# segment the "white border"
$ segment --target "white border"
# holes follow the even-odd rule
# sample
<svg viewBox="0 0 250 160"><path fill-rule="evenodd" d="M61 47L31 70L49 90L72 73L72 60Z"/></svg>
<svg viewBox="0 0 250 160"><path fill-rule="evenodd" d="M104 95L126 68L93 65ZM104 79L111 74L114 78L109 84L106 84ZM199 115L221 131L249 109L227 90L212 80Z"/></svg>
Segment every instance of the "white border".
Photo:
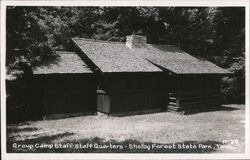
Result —
<svg viewBox="0 0 250 160"><path fill-rule="evenodd" d="M170 0L74 0L70 1L66 0L59 1L53 0L36 1L32 0L12 0L3 0L2 2L3 6L9 5L20 6L184 6L195 6L199 7L204 6L244 6L248 5L248 0L201 0L183 0L185 1L179 0L175 0L174 2Z"/></svg>
<svg viewBox="0 0 250 160"><path fill-rule="evenodd" d="M4 159L37 159L35 160L44 159L250 159L249 148L250 141L249 140L249 73L249 0L202 0L187 0L183 1L179 0L172 1L156 0L155 1L151 0L124 0L120 1L110 0L92 0L76 1L78 0L70 1L48 1L50 0L42 1L22 1L1 1L1 58L1 143L1 152ZM53 154L46 153L28 154L6 153L6 108L5 103L6 99L5 88L5 55L6 47L5 30L6 20L5 22L6 14L6 5L21 6L183 6L181 7L190 6L200 7L203 6L241 6L245 7L246 14L246 30L245 28L246 42L245 44L246 48L246 92L245 129L245 154L160 154L156 153L152 154L120 154L122 153L116 154L98 154L91 153L83 154L69 154L71 153L57 154L53 153Z"/></svg>

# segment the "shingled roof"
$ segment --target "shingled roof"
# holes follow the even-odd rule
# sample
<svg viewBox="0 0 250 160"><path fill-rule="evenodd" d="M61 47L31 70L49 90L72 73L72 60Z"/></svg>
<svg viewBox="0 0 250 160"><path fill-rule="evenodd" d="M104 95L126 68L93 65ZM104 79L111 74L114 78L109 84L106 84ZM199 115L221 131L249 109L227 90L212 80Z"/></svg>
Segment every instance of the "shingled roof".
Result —
<svg viewBox="0 0 250 160"><path fill-rule="evenodd" d="M74 52L70 52L58 51L56 52L57 56L47 60L47 61L42 62L40 65L33 67L33 73L36 74L51 74L70 73L92 73L92 72L87 66L83 60Z"/></svg>
<svg viewBox="0 0 250 160"><path fill-rule="evenodd" d="M170 45L164 45L148 44L146 48L142 48L138 51L142 51L145 56L145 58L153 63L166 69L177 74L226 74L230 73L230 72L206 60L199 58L194 57L187 53L174 46Z"/></svg>
<svg viewBox="0 0 250 160"><path fill-rule="evenodd" d="M158 72L156 71L161 72L162 70L143 58L133 50L125 46L125 43L116 42L98 41L88 39L78 38L74 38L73 41L80 50L85 54L100 68L102 72Z"/></svg>
<svg viewBox="0 0 250 160"><path fill-rule="evenodd" d="M158 72L163 71L159 68L163 68L177 74L227 74L231 72L223 69L208 61L196 58L179 49L176 47L169 45L164 45L146 44L145 46L136 48L129 48L125 43L117 42L112 42L95 40L80 38L72 38L74 43L83 53L87 55L90 60L99 67L102 72Z"/></svg>

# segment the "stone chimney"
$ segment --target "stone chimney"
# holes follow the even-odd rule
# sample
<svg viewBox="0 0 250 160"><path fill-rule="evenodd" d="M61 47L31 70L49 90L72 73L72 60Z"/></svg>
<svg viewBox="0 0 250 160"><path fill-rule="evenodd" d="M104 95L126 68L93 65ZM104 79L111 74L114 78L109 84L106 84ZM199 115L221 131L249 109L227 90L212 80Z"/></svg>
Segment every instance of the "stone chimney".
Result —
<svg viewBox="0 0 250 160"><path fill-rule="evenodd" d="M128 46L130 48L138 48L146 46L147 42L147 40L146 36L138 35L133 35L135 34L128 36L126 38L126 46Z"/></svg>

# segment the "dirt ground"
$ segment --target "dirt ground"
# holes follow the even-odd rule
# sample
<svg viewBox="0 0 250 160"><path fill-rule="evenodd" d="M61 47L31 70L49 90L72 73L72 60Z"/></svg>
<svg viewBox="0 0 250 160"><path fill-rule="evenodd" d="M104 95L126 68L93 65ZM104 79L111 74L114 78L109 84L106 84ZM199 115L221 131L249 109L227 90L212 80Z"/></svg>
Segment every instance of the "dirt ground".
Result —
<svg viewBox="0 0 250 160"><path fill-rule="evenodd" d="M63 119L53 120L30 121L22 123L7 125L7 152L70 152L76 152L80 153L91 152L102 152L127 153L131 152L146 153L236 153L244 153L245 142L245 105L223 105L220 110L207 112L203 112L189 115L182 115L166 112L138 115L134 115L118 117L102 115L83 116Z"/></svg>

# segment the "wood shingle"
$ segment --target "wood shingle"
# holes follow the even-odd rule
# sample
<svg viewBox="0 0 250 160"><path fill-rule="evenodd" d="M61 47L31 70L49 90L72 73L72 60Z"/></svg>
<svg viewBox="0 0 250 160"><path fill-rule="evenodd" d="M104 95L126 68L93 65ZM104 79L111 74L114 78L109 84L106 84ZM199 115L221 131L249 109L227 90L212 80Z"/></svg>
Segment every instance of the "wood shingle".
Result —
<svg viewBox="0 0 250 160"><path fill-rule="evenodd" d="M170 45L166 45L146 44L145 46L137 48L129 48L125 43L119 42L111 42L95 40L80 38L72 38L74 43L82 52L88 56L90 60L94 63L100 68L102 72L159 72L163 71L159 68L164 68L174 73L179 74L226 74L230 73L230 72L208 61L196 58L181 50L174 46Z"/></svg>
<svg viewBox="0 0 250 160"><path fill-rule="evenodd" d="M33 67L33 73L36 74L53 74L72 73L92 73L92 72L87 66L83 60L74 52L57 51L57 56L47 60L48 61L45 61L41 64L37 66Z"/></svg>

